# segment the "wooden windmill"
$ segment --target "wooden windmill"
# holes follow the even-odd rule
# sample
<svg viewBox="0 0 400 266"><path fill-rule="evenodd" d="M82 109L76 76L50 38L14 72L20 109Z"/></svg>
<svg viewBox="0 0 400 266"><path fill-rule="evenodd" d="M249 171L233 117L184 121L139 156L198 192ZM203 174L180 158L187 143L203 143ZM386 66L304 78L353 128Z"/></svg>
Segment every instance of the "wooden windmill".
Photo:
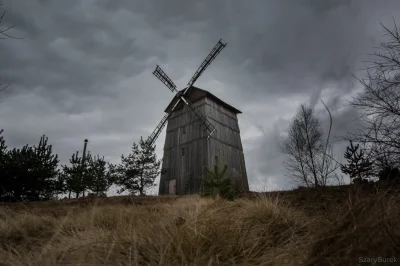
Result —
<svg viewBox="0 0 400 266"><path fill-rule="evenodd" d="M226 45L220 39L215 46L197 70L185 88L179 91L173 82L158 65L153 73L161 81L176 95L165 110L166 114L146 141L152 146L168 121L159 191L159 194L186 194L198 192L201 184L199 178L205 174L204 166L213 167L215 155L219 155L219 162L228 165L228 176L231 177L238 191L248 191L249 189L237 115L241 112L218 98L209 92L193 86L195 82Z"/></svg>

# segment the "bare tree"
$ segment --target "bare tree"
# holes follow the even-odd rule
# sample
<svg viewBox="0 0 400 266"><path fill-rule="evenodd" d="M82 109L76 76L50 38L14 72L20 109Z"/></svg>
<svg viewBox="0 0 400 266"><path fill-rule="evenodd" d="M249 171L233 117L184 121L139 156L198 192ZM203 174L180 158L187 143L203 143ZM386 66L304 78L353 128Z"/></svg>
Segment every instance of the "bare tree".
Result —
<svg viewBox="0 0 400 266"><path fill-rule="evenodd" d="M4 26L4 18L6 14L6 11L2 11L4 12L0 15L0 40L8 38L16 39L20 39L20 38L9 35L8 32L11 29L15 27L15 25L9 26ZM4 85L0 83L0 92L4 91L5 90L9 87L9 83L8 85ZM0 103L2 102L1 100Z"/></svg>
<svg viewBox="0 0 400 266"><path fill-rule="evenodd" d="M309 187L316 186L323 186L327 185L328 180L333 177L338 166L334 158L332 147L329 143L329 133L328 139L324 146L323 138L323 132L319 122L313 112L312 108L302 104L299 108L289 128L288 137L280 147L283 153L287 154L287 159L284 163L288 175L302 185Z"/></svg>
<svg viewBox="0 0 400 266"><path fill-rule="evenodd" d="M373 54L374 60L370 62L367 73L367 79L361 79L357 78L364 88L351 102L354 107L362 111L361 119L366 122L366 126L361 127L356 133L349 133L348 138L363 144L365 149L370 150L370 156L374 159L385 157L388 161L400 163L400 34L395 22L392 30L380 23L387 38L387 40L379 45L378 52Z"/></svg>

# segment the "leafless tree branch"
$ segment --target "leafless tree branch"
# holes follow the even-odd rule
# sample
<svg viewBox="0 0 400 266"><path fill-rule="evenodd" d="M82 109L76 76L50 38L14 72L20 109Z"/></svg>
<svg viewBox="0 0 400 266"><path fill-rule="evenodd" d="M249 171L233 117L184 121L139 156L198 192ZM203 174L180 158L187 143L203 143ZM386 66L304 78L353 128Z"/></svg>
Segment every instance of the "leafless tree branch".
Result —
<svg viewBox="0 0 400 266"><path fill-rule="evenodd" d="M5 27L4 29L3 24L3 20L6 14L6 11L4 11L0 16L0 36L3 36L14 39L23 39L21 38L9 35L7 32L8 31L11 29L15 27L15 25ZM0 39L5 39L4 37L0 37Z"/></svg>
<svg viewBox="0 0 400 266"><path fill-rule="evenodd" d="M15 39L23 39L21 38L12 36L7 33L9 30L15 27L15 25L3 27L4 18L6 14L6 11L4 11L0 16L0 39L5 39L5 37ZM9 83L8 85L7 85L0 89L0 92L2 92L6 90L10 85ZM0 84L0 88L2 86L1 82ZM0 101L1 104L4 101Z"/></svg>
<svg viewBox="0 0 400 266"><path fill-rule="evenodd" d="M385 42L379 43L378 52L373 54L375 59L369 64L367 75L367 79L356 78L365 89L350 101L354 107L362 111L361 119L365 122L366 126L361 127L357 132L348 134L350 139L363 144L370 152L371 156L384 157L391 157L389 161L395 161L399 162L400 156L400 34L398 29L393 19L393 28L391 29L380 23L387 38Z"/></svg>

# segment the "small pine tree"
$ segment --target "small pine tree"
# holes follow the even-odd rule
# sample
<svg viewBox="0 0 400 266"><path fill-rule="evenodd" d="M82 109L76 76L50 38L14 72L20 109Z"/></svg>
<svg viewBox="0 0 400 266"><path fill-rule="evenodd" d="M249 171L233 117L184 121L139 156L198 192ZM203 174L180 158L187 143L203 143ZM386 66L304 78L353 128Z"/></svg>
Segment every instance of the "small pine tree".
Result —
<svg viewBox="0 0 400 266"><path fill-rule="evenodd" d="M104 159L104 157L100 158L98 154L97 157L92 158L91 155L88 159L88 187L92 192L98 196L105 194L110 187L113 183L113 176L110 169L112 167L109 163L107 168L107 163Z"/></svg>
<svg viewBox="0 0 400 266"><path fill-rule="evenodd" d="M2 200L9 197L10 195L9 191L7 190L8 178L6 166L7 166L6 161L7 163L7 153L8 153L4 138L2 134L4 130L0 130L0 200Z"/></svg>
<svg viewBox="0 0 400 266"><path fill-rule="evenodd" d="M154 182L156 177L160 174L160 170L161 160L157 160L157 157L155 151L156 147L148 145L148 143L141 138L139 143L140 147L140 151L138 155L138 164L141 166L140 171L140 182L139 191L140 195L144 195L144 189L148 187L155 186Z"/></svg>
<svg viewBox="0 0 400 266"><path fill-rule="evenodd" d="M79 157L79 153L78 151L74 154L73 154L69 161L71 166L65 166L67 165L62 166L65 180L66 191L67 190L69 194L69 198L71 198L71 192L75 193L77 199L80 194L84 191L87 186L87 173L83 170L87 168L82 165L82 157ZM90 158L89 153L85 158Z"/></svg>
<svg viewBox="0 0 400 266"><path fill-rule="evenodd" d="M372 163L366 158L362 149L359 149L359 144L355 145L350 141L350 146L347 147L345 152L344 157L349 163L346 165L341 165L341 171L345 174L349 175L353 182L354 183L361 183L365 182L369 178L372 173L372 167L373 163Z"/></svg>
<svg viewBox="0 0 400 266"><path fill-rule="evenodd" d="M58 166L59 160L57 154L53 154L52 149L52 145L48 145L48 138L44 134L40 140L38 146L33 146L32 151L34 155L35 164L34 171L34 177L37 181L38 187L35 188L36 197L44 199L49 199L53 197L58 191L58 172L59 174Z"/></svg>
<svg viewBox="0 0 400 266"><path fill-rule="evenodd" d="M221 197L229 200L233 200L235 196L235 192L232 186L231 179L225 176L228 166L225 164L221 172L219 170L219 163L218 156L215 156L215 163L213 171L209 169L207 165L206 167L205 165L206 177L201 178L202 182L202 196L209 196L214 197L217 195L221 196Z"/></svg>
<svg viewBox="0 0 400 266"><path fill-rule="evenodd" d="M58 173L58 156L52 153L52 146L47 144L47 137L42 136L39 142L38 146L29 147L27 144L20 149L15 148L3 154L1 184L2 190L1 192L3 200L12 201L29 201L44 200L52 198L58 191L57 183ZM4 143L0 145L4 146Z"/></svg>
<svg viewBox="0 0 400 266"><path fill-rule="evenodd" d="M155 146L150 146L141 138L139 145L133 142L132 151L126 158L123 154L121 157L121 164L116 167L116 178L115 180L117 185L121 186L121 189L117 192L121 193L127 190L132 194L139 192L140 196L145 194L145 189L154 185L155 178L157 177L160 172L161 161L156 159Z"/></svg>
<svg viewBox="0 0 400 266"><path fill-rule="evenodd" d="M30 188L34 187L34 181L31 175L33 167L32 158L32 149L27 144L21 149L15 148L7 152L6 161L4 162L5 166L5 174L4 178L6 182L3 183L3 187L6 192L6 201L20 201L27 200L27 195L25 195L30 193Z"/></svg>

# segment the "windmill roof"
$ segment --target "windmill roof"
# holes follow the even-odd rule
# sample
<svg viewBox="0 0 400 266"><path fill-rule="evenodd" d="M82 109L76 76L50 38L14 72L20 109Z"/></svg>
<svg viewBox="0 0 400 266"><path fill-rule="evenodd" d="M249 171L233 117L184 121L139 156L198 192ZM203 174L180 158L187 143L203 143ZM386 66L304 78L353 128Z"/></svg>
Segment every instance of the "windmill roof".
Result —
<svg viewBox="0 0 400 266"><path fill-rule="evenodd" d="M211 93L203 89L197 88L199 87L192 86L190 90L189 89L185 96L190 102L194 103L204 98L209 98L228 109L235 113L235 114L242 113L241 111L228 104L217 97ZM166 113L168 113L179 99L176 94L175 96L171 101L165 110ZM184 89L179 92L182 92L186 89Z"/></svg>

